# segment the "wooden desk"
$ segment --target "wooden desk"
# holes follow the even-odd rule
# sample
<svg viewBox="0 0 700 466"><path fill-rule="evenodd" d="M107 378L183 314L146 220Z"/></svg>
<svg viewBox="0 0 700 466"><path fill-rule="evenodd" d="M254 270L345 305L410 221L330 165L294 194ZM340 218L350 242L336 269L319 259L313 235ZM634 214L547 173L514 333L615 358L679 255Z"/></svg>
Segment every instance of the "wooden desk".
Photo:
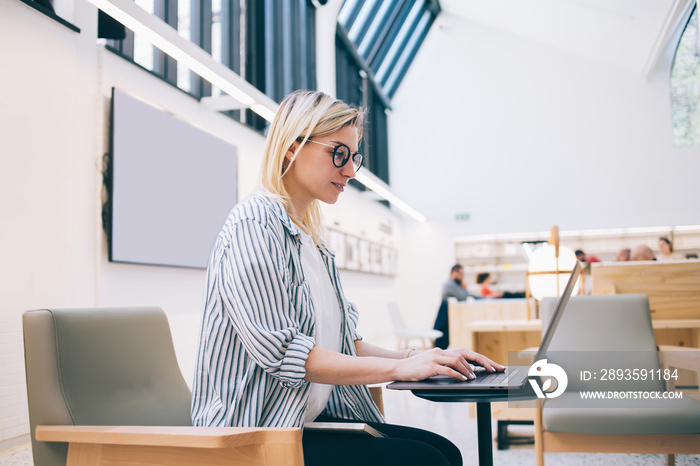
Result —
<svg viewBox="0 0 700 466"><path fill-rule="evenodd" d="M450 302L449 307L450 337L450 346L457 347L462 346L475 349L474 344L480 344L473 337L473 333L470 329L474 323L479 322L485 332L493 332L480 337L485 349L483 352L488 356L493 358L499 355L505 355L507 360L508 350L517 351L525 347L539 344L539 339L534 343L527 343L523 346L517 347L520 343L514 335L515 330L510 329L504 332L500 327L486 329L490 324L483 322L490 322L496 325L500 322L527 322L527 299L483 299L472 302ZM504 342L510 349L503 352L500 348ZM498 331L501 335L509 335L505 340L497 336ZM497 341L486 342L491 337L497 337ZM531 301L534 309L534 300Z"/></svg>
<svg viewBox="0 0 700 466"><path fill-rule="evenodd" d="M456 346L464 346L495 360L502 363L513 365L513 362L508 360L509 352L517 352L525 348L538 348L541 338L541 319L531 320L484 320L471 322L466 325L463 344ZM673 346L680 346L694 348L700 347L700 319L673 319L669 320L652 320L652 324L658 345L667 345L664 340L681 341Z"/></svg>
<svg viewBox="0 0 700 466"><path fill-rule="evenodd" d="M541 338L541 321L537 319L530 320L519 319L515 320L484 320L472 322L466 325L464 346L484 355L502 364L514 365L518 362L509 360L509 352L515 353L525 348L539 345Z"/></svg>

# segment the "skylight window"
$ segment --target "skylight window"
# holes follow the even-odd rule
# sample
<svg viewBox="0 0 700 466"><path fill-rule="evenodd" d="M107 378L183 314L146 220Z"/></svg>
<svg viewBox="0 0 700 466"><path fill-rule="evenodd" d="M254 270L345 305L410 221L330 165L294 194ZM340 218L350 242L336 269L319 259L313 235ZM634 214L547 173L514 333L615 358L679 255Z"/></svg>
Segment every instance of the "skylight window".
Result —
<svg viewBox="0 0 700 466"><path fill-rule="evenodd" d="M700 36L698 28L698 17L697 8L695 8L687 24L676 51L671 73L671 104L674 144L678 146L700 146Z"/></svg>
<svg viewBox="0 0 700 466"><path fill-rule="evenodd" d="M439 11L439 7L436 0L346 0L338 16L339 23L347 35L348 40L354 45L357 53L364 61L366 66L377 84L389 99L393 96Z"/></svg>

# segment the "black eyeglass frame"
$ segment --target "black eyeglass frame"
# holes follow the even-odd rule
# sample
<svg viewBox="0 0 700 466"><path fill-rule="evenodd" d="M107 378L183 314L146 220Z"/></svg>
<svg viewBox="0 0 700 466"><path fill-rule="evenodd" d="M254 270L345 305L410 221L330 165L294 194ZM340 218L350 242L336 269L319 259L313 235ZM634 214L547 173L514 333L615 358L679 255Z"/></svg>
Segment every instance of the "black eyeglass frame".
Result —
<svg viewBox="0 0 700 466"><path fill-rule="evenodd" d="M337 145L334 145L308 139L310 140L306 141L333 148L333 154L332 161L334 166L341 168L345 166L350 159L354 160L353 161L353 167L355 172L357 173L363 165L364 161L364 155L359 152L352 153L350 149L347 145L341 143ZM337 153L343 146L347 151L347 155L343 157ZM336 161L337 157L342 159L339 165ZM358 165L355 161L358 156L360 160ZM303 137L298 140L303 141Z"/></svg>

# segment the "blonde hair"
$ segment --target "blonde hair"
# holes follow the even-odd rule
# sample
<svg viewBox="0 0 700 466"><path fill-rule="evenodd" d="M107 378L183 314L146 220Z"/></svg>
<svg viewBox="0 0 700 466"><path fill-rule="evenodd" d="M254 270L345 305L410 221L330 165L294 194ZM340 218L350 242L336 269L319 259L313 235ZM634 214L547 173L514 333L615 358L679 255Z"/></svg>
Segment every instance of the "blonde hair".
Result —
<svg viewBox="0 0 700 466"><path fill-rule="evenodd" d="M290 196L285 186L284 177L296 156L310 138L329 135L347 126L353 126L357 129L359 140L363 137L364 109L355 108L344 102L317 91L297 90L287 96L282 102L268 130L264 151L262 170L262 186L271 195L281 202L292 219L299 227L309 232L315 243L319 244L323 235L319 200L314 200L309 206L301 223L296 218ZM284 156L294 142L299 140L300 144L290 162Z"/></svg>

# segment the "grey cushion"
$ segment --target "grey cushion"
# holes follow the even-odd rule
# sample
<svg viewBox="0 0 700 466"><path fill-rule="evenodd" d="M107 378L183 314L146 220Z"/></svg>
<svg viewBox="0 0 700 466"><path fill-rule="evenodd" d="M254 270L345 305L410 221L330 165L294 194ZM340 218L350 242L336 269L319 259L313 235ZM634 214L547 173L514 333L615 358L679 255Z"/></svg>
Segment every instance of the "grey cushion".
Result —
<svg viewBox="0 0 700 466"><path fill-rule="evenodd" d="M33 439L36 425L191 425L190 408L191 394L178 366L167 319L163 311L157 308L94 308L90 309L62 309L27 311L23 316L28 397L34 459L37 466L65 465L67 447L62 444L37 442Z"/></svg>
<svg viewBox="0 0 700 466"><path fill-rule="evenodd" d="M543 411L543 421L545 432L564 432L594 434L700 434L700 402L690 398L667 400L601 400L583 402L576 393L566 393L557 398L546 400L546 407Z"/></svg>

